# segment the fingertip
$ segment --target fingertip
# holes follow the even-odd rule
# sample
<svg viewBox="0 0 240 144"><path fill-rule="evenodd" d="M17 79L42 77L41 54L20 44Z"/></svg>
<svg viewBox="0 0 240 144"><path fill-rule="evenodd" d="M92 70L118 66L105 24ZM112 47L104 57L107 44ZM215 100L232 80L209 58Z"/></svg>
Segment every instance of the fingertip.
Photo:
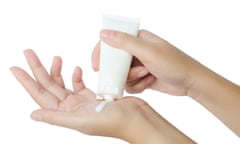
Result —
<svg viewBox="0 0 240 144"><path fill-rule="evenodd" d="M149 75L147 78L146 83L146 85L150 86L156 79L153 75Z"/></svg>
<svg viewBox="0 0 240 144"><path fill-rule="evenodd" d="M98 71L99 69L100 55L100 40L95 47L92 53L92 68L94 71Z"/></svg>
<svg viewBox="0 0 240 144"><path fill-rule="evenodd" d="M58 76L61 74L62 62L62 60L60 56L54 56L53 60L52 61L52 66L50 71L51 75Z"/></svg>
<svg viewBox="0 0 240 144"><path fill-rule="evenodd" d="M92 66L93 71L95 72L99 71L99 68L95 66Z"/></svg>
<svg viewBox="0 0 240 144"><path fill-rule="evenodd" d="M31 119L37 121L42 121L42 114L41 110L37 110L31 113Z"/></svg>
<svg viewBox="0 0 240 144"><path fill-rule="evenodd" d="M15 66L11 67L9 69L11 73L15 76L16 68Z"/></svg>
<svg viewBox="0 0 240 144"><path fill-rule="evenodd" d="M76 66L74 71L79 74L80 73L82 73L82 69L78 66Z"/></svg>
<svg viewBox="0 0 240 144"><path fill-rule="evenodd" d="M76 66L74 70L73 77L73 81L76 82L80 82L82 79L82 69L78 66Z"/></svg>
<svg viewBox="0 0 240 144"><path fill-rule="evenodd" d="M103 41L107 44L115 48L122 49L128 52L132 55L135 56L142 61L141 59L144 58L148 58L149 54L151 54L151 49L149 49L149 44L145 41L143 41L135 36L132 35L124 32L109 30L102 30L100 33L100 37L102 41Z"/></svg>
<svg viewBox="0 0 240 144"><path fill-rule="evenodd" d="M10 68L9 66L9 70L12 72L13 72L19 67L15 66L11 66Z"/></svg>
<svg viewBox="0 0 240 144"><path fill-rule="evenodd" d="M99 71L99 64L95 64L97 63L95 62L92 63L92 68L95 72Z"/></svg>
<svg viewBox="0 0 240 144"><path fill-rule="evenodd" d="M13 66L8 69L12 72L10 73L13 73L15 76L16 73L20 68L16 66Z"/></svg>
<svg viewBox="0 0 240 144"><path fill-rule="evenodd" d="M10 67L9 69L11 72L15 77L16 78L19 80L19 79L23 79L26 78L26 74L23 69L20 69L22 68L15 66Z"/></svg>
<svg viewBox="0 0 240 144"><path fill-rule="evenodd" d="M60 56L54 56L53 61L58 61L62 62L62 60Z"/></svg>
<svg viewBox="0 0 240 144"><path fill-rule="evenodd" d="M28 55L29 53L33 53L35 52L31 49L26 49L23 51L24 55Z"/></svg>
<svg viewBox="0 0 240 144"><path fill-rule="evenodd" d="M103 40L108 40L112 39L112 37L114 33L114 31L113 30L103 29L100 31L100 38Z"/></svg>
<svg viewBox="0 0 240 144"><path fill-rule="evenodd" d="M85 87L82 77L82 73L83 73L81 68L77 66L76 65L72 78L72 84L74 92L77 92L84 88L85 88Z"/></svg>

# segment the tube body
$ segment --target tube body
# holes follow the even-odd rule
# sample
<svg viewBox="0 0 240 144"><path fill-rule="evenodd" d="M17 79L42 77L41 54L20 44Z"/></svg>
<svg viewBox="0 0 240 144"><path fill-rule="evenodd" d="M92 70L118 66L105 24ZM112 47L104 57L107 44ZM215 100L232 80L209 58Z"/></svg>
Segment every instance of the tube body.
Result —
<svg viewBox="0 0 240 144"><path fill-rule="evenodd" d="M124 90L124 86L126 82L130 66L132 58L132 56L127 52L126 51L114 48L101 41L100 59L99 78L98 89L97 96L99 96L104 99L108 100L112 100L121 98L123 95ZM140 19L130 18L117 16L107 15L103 15L102 24L102 28L124 32L132 35L137 36L140 23Z"/></svg>

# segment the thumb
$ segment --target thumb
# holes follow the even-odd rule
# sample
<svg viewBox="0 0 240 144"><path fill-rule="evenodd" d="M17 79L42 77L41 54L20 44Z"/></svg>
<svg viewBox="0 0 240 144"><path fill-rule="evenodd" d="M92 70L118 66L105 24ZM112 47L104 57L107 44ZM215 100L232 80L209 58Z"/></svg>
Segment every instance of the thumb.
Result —
<svg viewBox="0 0 240 144"><path fill-rule="evenodd" d="M126 33L117 31L103 29L100 33L100 37L102 41L111 46L117 48L122 49L128 52L132 55L136 57L141 61L144 63L145 62L149 60L149 58L154 57L155 50L153 49L157 49L152 45L151 44L153 43L147 43L149 42L140 39L136 37Z"/></svg>
<svg viewBox="0 0 240 144"><path fill-rule="evenodd" d="M69 128L74 129L76 129L76 121L79 125L79 123L81 123L79 119L77 121L76 118L77 117L72 116L74 115L68 112L58 111L53 110L39 109L41 110L37 110L33 112L32 111L31 117L33 120L45 122L50 124L60 126Z"/></svg>

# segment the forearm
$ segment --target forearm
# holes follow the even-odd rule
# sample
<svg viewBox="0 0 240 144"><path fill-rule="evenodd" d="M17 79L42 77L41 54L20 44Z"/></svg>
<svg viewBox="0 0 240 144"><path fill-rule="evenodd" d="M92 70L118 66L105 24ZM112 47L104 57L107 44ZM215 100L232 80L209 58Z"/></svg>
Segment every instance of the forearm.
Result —
<svg viewBox="0 0 240 144"><path fill-rule="evenodd" d="M149 106L144 106L146 107L142 107L140 111L136 117L131 123L132 123L131 128L128 132L128 136L126 138L127 141L132 144L173 144L180 143L191 144L196 143L193 141L177 129L162 117Z"/></svg>
<svg viewBox="0 0 240 144"><path fill-rule="evenodd" d="M204 106L224 123L234 132L239 136L240 136L240 114L239 116L240 108L240 90L239 86L236 85L217 74L208 69L203 66L198 69L198 70L194 72L194 79L195 79L192 86L187 94Z"/></svg>

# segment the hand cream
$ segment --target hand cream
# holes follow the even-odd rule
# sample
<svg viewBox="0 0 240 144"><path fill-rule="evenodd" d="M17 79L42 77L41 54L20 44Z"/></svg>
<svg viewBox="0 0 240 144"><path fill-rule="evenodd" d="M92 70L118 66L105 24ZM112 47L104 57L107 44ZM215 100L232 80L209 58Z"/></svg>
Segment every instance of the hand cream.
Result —
<svg viewBox="0 0 240 144"><path fill-rule="evenodd" d="M99 79L97 96L101 98L107 100L112 100L121 98L123 96L124 86L126 82L131 62L132 58L132 56L127 52L126 51L114 48L101 41L100 60ZM137 36L140 23L140 19L130 18L118 16L107 15L103 15L102 26L103 29L107 29L119 31L127 33L132 35Z"/></svg>

